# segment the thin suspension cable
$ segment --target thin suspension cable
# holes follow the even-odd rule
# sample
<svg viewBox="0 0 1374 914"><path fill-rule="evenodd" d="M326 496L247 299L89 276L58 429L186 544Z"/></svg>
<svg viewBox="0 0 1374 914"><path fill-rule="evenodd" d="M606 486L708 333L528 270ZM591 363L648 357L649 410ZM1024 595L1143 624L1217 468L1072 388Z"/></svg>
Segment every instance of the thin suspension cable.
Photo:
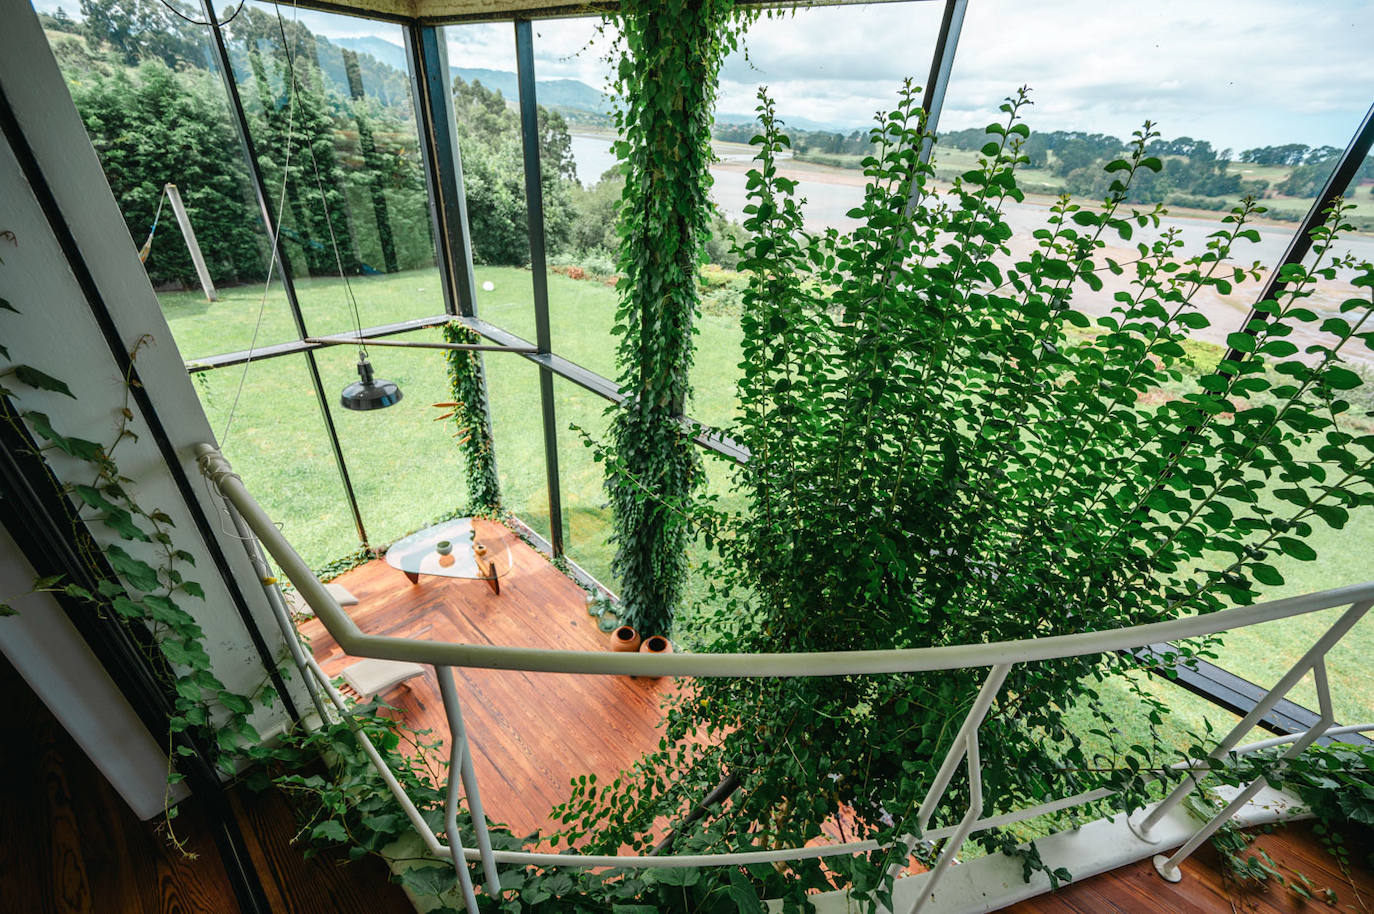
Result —
<svg viewBox="0 0 1374 914"><path fill-rule="evenodd" d="M275 221L271 229L271 253L265 282L246 359L243 366L220 440L222 448L227 442L249 369L252 364L265 312L265 307L270 290L274 270L279 261L280 239L287 193L287 186L294 132L294 95L287 95L287 119L283 159L281 188ZM234 78L231 72L229 78Z"/></svg>
<svg viewBox="0 0 1374 914"><path fill-rule="evenodd" d="M199 26L207 27L212 24L207 21L203 21L195 19L183 13L167 0L160 0L163 6L180 18L189 23ZM234 21L242 11L248 0L241 0L238 7L232 14L222 21L218 21L214 23L217 27L222 27Z"/></svg>
<svg viewBox="0 0 1374 914"><path fill-rule="evenodd" d="M360 339L364 336L357 302L348 277L344 269L324 186L312 142L308 140L305 145L309 152L313 172L338 273L344 285L347 302L351 310L357 335ZM299 95L300 89L294 65L294 57L285 30L279 4L273 2L286 62L289 82L288 91L293 95ZM366 345L360 342L358 350L360 358L367 359Z"/></svg>

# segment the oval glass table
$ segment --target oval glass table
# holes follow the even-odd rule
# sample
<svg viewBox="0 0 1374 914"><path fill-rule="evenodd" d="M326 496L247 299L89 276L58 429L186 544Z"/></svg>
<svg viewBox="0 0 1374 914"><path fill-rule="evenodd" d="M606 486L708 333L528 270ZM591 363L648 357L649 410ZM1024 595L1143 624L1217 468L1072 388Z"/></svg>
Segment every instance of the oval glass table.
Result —
<svg viewBox="0 0 1374 914"><path fill-rule="evenodd" d="M508 540L499 524L480 518L458 518L416 532L395 542L386 552L385 560L391 566L405 573L412 583L418 584L421 574L485 581L494 593L500 594L500 578L508 574L512 563ZM443 542L449 543L449 554L440 553L438 546ZM480 544L486 547L485 555L479 556L475 547Z"/></svg>

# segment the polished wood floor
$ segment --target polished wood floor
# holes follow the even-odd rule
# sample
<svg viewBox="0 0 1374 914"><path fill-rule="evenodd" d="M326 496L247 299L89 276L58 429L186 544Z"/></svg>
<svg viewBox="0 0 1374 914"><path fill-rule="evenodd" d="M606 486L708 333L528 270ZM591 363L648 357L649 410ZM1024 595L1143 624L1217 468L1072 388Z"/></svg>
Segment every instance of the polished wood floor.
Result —
<svg viewBox="0 0 1374 914"><path fill-rule="evenodd" d="M1322 847L1310 823L1293 823L1256 838L1251 850L1267 852L1287 880L1300 883L1299 873L1312 882L1315 900L1305 902L1300 896L1272 881L1239 883L1225 873L1216 851L1208 843L1183 864L1184 879L1175 885L1161 879L1147 859L1007 908L1013 914L1137 914L1141 912L1167 912L1171 914L1291 914L1322 911L1368 913L1374 910L1374 879L1369 856L1374 849L1369 830L1343 834L1352 861L1349 873L1342 873L1334 857ZM1319 894L1328 887L1336 893L1336 904L1328 907Z"/></svg>
<svg viewBox="0 0 1374 914"><path fill-rule="evenodd" d="M240 910L204 813L195 798L181 802L174 828L186 851L175 849L163 831L138 819L14 669L0 655L0 693L5 694L8 725L16 738L0 750L0 913L15 914L236 914ZM341 856L326 852L308 859L290 842L297 829L295 818L279 793L254 794L237 788L229 795L253 864L272 910L300 914L413 914L414 909L399 887L389 882L385 865L371 858L344 865Z"/></svg>
<svg viewBox="0 0 1374 914"><path fill-rule="evenodd" d="M660 702L672 680L459 669L458 689L486 814L521 835L550 827L550 807L567 799L572 778L594 772L600 780L609 780L659 743ZM359 598L359 605L344 607L364 632L429 640L596 651L609 650L609 638L586 612L585 593L542 556L501 525L480 523L479 536L498 556L508 547L513 561L496 595L481 581L421 576L418 584L378 559L334 579ZM447 741L448 729L433 670L428 668L424 677L390 691L383 700L397 707L410 725ZM335 674L351 662L316 619L299 626L326 673Z"/></svg>

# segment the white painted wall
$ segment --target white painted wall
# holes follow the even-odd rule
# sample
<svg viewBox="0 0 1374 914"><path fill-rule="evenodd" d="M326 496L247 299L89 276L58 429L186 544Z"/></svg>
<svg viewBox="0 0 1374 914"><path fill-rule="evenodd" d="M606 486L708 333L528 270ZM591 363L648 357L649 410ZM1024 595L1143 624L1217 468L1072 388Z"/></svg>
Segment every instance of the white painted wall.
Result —
<svg viewBox="0 0 1374 914"><path fill-rule="evenodd" d="M127 230L32 8L22 0L0 0L0 85L92 273L128 352L142 339L136 366L184 470L196 485L195 499L211 519L217 539L275 657L286 658L286 646L243 548L220 517L222 506L200 482L191 447L215 440ZM0 312L0 336L13 358L64 380L79 398L75 401L54 393L23 390L23 407L48 412L59 432L109 443L127 392L118 367L8 143L0 142L0 231L13 231L17 244L0 241L0 294L23 313ZM114 454L140 505L165 511L175 522L175 544L196 557L188 575L204 587L207 599L180 601L205 630L216 674L234 691L248 692L261 683L265 674L246 629L136 404L128 404L136 413L129 427L139 438L122 442ZM91 681L35 659L23 673L70 727L98 716L98 698L78 710ZM58 476L69 482L89 482L89 469L58 454L51 462ZM253 721L260 734L277 729L285 718L279 710L263 712ZM117 542L136 555L139 549L96 524L90 530L98 540ZM108 736L73 733L89 752ZM136 793L118 774L106 771L124 794ZM297 681L292 682L299 708L310 704ZM131 773L129 785L141 780Z"/></svg>

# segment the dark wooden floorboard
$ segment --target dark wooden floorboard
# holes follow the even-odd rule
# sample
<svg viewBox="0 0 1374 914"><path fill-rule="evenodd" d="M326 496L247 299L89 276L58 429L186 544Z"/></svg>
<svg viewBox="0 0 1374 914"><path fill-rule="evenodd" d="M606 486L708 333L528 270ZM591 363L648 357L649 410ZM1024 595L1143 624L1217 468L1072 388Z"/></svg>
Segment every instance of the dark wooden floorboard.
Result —
<svg viewBox="0 0 1374 914"><path fill-rule="evenodd" d="M236 914L240 910L205 817L194 798L182 802L173 826L186 851L178 851L163 832L135 815L7 661L0 656L0 694L6 695L9 723L21 737L0 748L0 914ZM290 841L296 830L294 817L279 793L252 794L237 787L231 794L249 850L274 911L296 914L413 914L414 909L399 887L388 882L386 867L375 858L344 865L336 854L307 859Z"/></svg>

